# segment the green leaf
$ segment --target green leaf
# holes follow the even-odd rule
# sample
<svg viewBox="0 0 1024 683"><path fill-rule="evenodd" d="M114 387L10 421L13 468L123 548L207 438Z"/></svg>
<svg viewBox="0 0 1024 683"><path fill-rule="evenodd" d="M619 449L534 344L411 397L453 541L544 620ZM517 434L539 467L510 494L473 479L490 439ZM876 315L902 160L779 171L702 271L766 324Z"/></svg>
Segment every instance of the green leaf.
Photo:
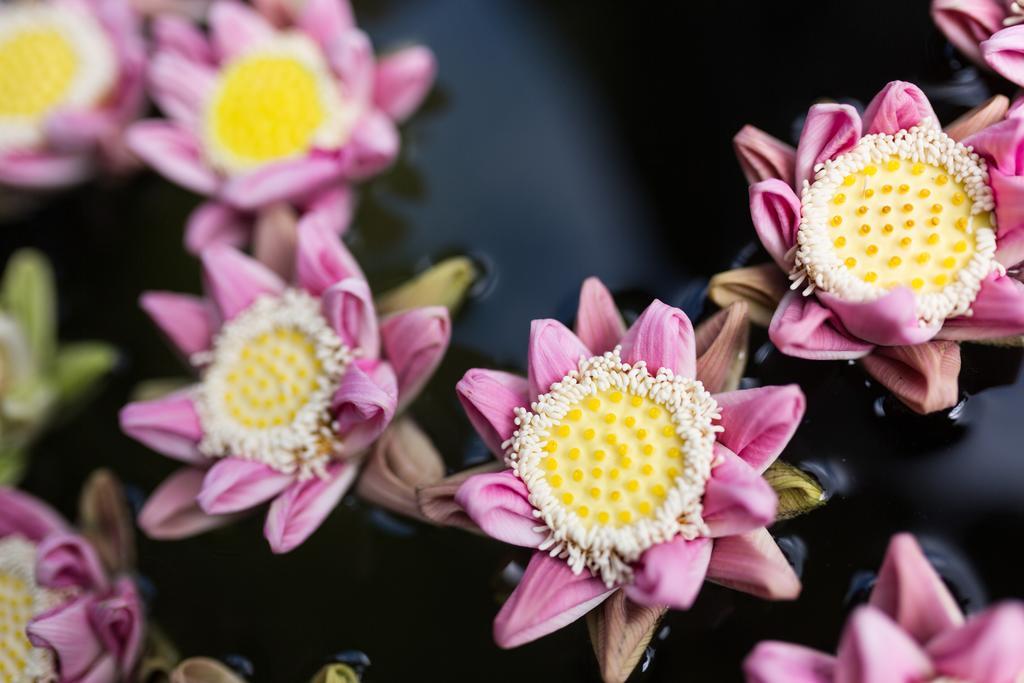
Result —
<svg viewBox="0 0 1024 683"><path fill-rule="evenodd" d="M790 464L777 460L766 471L763 476L775 491L779 499L777 515L777 520L784 520L804 514L825 504L827 499L823 489L815 478L808 473Z"/></svg>
<svg viewBox="0 0 1024 683"><path fill-rule="evenodd" d="M386 314L426 306L445 306L454 315L464 301L469 289L480 274L470 258L457 256L442 261L405 283L379 297L376 303L379 314Z"/></svg>
<svg viewBox="0 0 1024 683"><path fill-rule="evenodd" d="M14 253L8 261L0 288L0 305L21 325L30 349L39 367L44 368L52 361L56 346L56 311L57 303L53 271L46 257L36 250L23 249Z"/></svg>
<svg viewBox="0 0 1024 683"><path fill-rule="evenodd" d="M101 379L110 371L117 361L118 355L113 346L100 342L81 342L63 345L57 355L53 377L53 382L61 401L66 404L76 401L88 392Z"/></svg>
<svg viewBox="0 0 1024 683"><path fill-rule="evenodd" d="M23 476L27 463L27 459L25 451L16 447L3 447L0 451L0 485L14 485L18 483Z"/></svg>
<svg viewBox="0 0 1024 683"><path fill-rule="evenodd" d="M357 673L350 667L341 663L337 663L328 665L321 669L312 680L311 683L360 683L360 679Z"/></svg>

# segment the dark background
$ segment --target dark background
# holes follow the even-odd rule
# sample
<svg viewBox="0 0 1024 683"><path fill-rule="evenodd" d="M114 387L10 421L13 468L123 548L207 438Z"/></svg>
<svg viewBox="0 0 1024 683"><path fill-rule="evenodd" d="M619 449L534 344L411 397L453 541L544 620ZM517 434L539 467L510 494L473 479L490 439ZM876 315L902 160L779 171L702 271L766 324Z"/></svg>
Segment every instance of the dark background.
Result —
<svg viewBox="0 0 1024 683"><path fill-rule="evenodd" d="M404 156L396 168L367 187L349 241L378 290L395 284L443 256L466 251L478 259L487 275L455 324L452 352L414 411L453 471L488 457L460 412L451 387L469 366L523 368L530 318L572 318L581 279L593 273L603 278L626 309L636 312L656 295L700 317L706 278L752 252L745 185L731 151L730 138L747 121L785 139L794 139L802 112L816 99L828 97L865 103L891 78L918 81L946 122L1004 85L961 64L931 24L925 0L840 2L642 3L488 0L368 1L356 3L357 14L379 48L412 39L432 46L440 61L440 84L422 112L404 129ZM1019 446L1024 389L1016 383L1020 352L965 346L962 381L965 402L950 414L919 418L894 403L854 365L784 359L757 333L747 385L800 381L809 398L807 418L784 457L818 473L833 497L828 507L773 529L806 581L802 599L773 605L708 585L691 611L669 616L637 681L739 681L739 662L760 638L788 639L832 651L850 606L862 600L892 532L914 530L967 609L1021 593L1020 574L1009 560L1024 531L1024 467ZM491 621L506 591L501 569L526 555L492 540L402 520L349 496L317 534L289 556L274 557L261 536L262 516L196 539L171 544L140 540L140 571L150 589L152 614L187 655L231 656L261 683L303 681L339 651L360 650L372 659L367 681L592 681L598 676L582 622L514 651L501 651L491 643ZM0 232L3 259L18 245L36 244L53 257L58 272L65 339L107 338L125 353L119 371L98 399L39 444L25 487L71 514L83 478L96 466L112 466L142 499L175 465L120 435L115 414L139 381L184 373L135 304L142 289L199 290L196 263L181 250L181 224L197 199L150 174L122 184L74 191Z"/></svg>

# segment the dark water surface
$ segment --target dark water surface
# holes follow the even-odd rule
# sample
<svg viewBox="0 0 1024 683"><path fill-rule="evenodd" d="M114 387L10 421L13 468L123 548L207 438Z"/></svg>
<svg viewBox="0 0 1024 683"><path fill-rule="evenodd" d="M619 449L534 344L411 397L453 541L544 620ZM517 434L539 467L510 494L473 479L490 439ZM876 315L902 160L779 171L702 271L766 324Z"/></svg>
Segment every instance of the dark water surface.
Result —
<svg viewBox="0 0 1024 683"><path fill-rule="evenodd" d="M962 68L929 21L926 1L800 2L687 3L657 11L636 3L424 0L357 3L357 11L380 47L399 39L420 39L438 52L441 87L406 131L402 163L367 189L350 241L375 287L388 287L446 254L469 251L485 265L488 279L455 323L453 350L414 412L455 470L486 456L458 408L452 386L469 366L524 368L530 318L572 316L581 279L598 274L633 312L657 295L699 317L706 278L729 265L752 239L743 181L730 150L730 137L746 121L789 139L800 114L819 96L866 101L890 78L916 79L933 96L938 114L948 121L999 87ZM760 638L784 638L831 650L850 606L862 598L892 532L917 532L968 610L1024 591L1012 559L1024 528L1024 457L1019 446L1024 408L1019 351L965 346L963 380L965 403L952 414L921 418L892 403L855 365L789 360L764 345L749 369L749 384L799 381L809 397L808 417L784 457L819 472L834 497L825 509L774 528L805 579L804 597L792 604L769 604L709 585L691 611L668 617L646 671L634 677L644 681L737 681L739 661ZM526 556L490 539L403 521L349 496L314 538L289 556L273 557L261 535L261 516L194 540L172 543L140 542L140 570L152 587L152 613L186 654L238 655L252 663L256 683L303 681L334 653L355 648L371 657L367 681L592 681L597 675L583 622L512 652L498 650L489 635L506 564ZM151 175L114 189L78 191L0 234L3 256L22 243L40 245L56 260L62 299L62 332L66 338L106 338L124 349L125 363L100 398L41 443L25 486L71 513L82 480L96 466L112 466L140 495L151 490L175 466L118 434L115 412L142 379L180 375L183 370L135 305L141 289L199 290L196 264L180 249L181 223L196 200Z"/></svg>

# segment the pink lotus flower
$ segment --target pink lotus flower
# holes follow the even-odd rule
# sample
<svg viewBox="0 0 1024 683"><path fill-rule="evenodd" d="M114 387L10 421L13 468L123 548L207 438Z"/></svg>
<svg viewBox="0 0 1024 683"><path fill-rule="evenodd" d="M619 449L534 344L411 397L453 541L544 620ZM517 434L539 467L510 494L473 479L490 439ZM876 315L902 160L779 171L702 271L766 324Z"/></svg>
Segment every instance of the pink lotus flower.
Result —
<svg viewBox="0 0 1024 683"><path fill-rule="evenodd" d="M748 125L735 137L735 148L750 185L751 214L758 236L779 269L790 277L792 290L778 302L768 328L771 340L785 354L810 359L863 359L867 370L918 412L938 410L956 403L960 352L954 341L1003 337L1024 332L1024 286L1004 270L1024 258L1024 221L1020 212L1024 180L1017 159L1024 146L1024 120L1004 117L1007 99L998 97L942 132L926 96L912 83L892 82L875 97L862 118L847 104L818 104L810 109L797 150ZM777 278L748 269L745 286L773 305L779 294L753 282Z"/></svg>
<svg viewBox="0 0 1024 683"><path fill-rule="evenodd" d="M120 171L135 163L121 140L123 128L140 115L144 102L144 79L145 49L139 20L127 0L53 0L44 2L21 2L0 4L0 187L36 190L48 190L72 185L88 179L96 170Z"/></svg>
<svg viewBox="0 0 1024 683"><path fill-rule="evenodd" d="M413 309L377 320L370 288L356 262L328 227L306 217L298 225L294 289L264 265L226 245L211 246L201 253L207 299L162 292L145 293L140 305L201 374L199 384L161 399L129 404L120 412L123 432L187 466L168 478L149 499L140 515L139 524L151 537L165 539L189 536L229 522L235 514L272 500L264 531L274 552L287 552L304 542L337 504L354 479L364 453L403 407L417 395L442 359L450 338L449 315L442 306Z"/></svg>
<svg viewBox="0 0 1024 683"><path fill-rule="evenodd" d="M931 10L933 20L954 46L979 66L986 66L1018 85L1024 85L1024 3L1019 0L933 0Z"/></svg>
<svg viewBox="0 0 1024 683"><path fill-rule="evenodd" d="M512 544L535 549L521 581L494 621L494 638L500 647L516 647L575 621L621 589L631 601L644 605L689 609L706 579L769 599L793 599L801 584L765 527L775 520L777 496L761 475L789 441L804 413L804 397L798 386L768 387L711 395L700 381L692 325L683 312L655 300L627 331L606 287L594 278L583 284L575 334L556 320L534 320L530 334L528 379L494 370L471 369L458 384L457 393L474 427L495 454L505 459L507 470L469 477L457 490L455 501L486 534Z"/></svg>
<svg viewBox="0 0 1024 683"><path fill-rule="evenodd" d="M139 656L144 625L142 604L130 578L109 576L92 544L68 526L58 513L37 499L13 489L0 486L0 616L0 671L6 672L9 680L47 681L51 680L108 683L124 680L133 671Z"/></svg>
<svg viewBox="0 0 1024 683"><path fill-rule="evenodd" d="M1024 603L1006 602L992 607L966 620L940 577L928 563L916 541L908 533L893 537L868 605L857 608L846 624L836 658L795 644L769 641L761 642L743 664L748 683L923 683L927 682L1018 683L1024 675Z"/></svg>
<svg viewBox="0 0 1024 683"><path fill-rule="evenodd" d="M208 19L211 34L207 38L184 17L167 15L153 22L157 50L148 71L152 95L169 119L138 122L128 133L131 148L159 173L190 190L214 198L194 213L187 228L186 244L193 252L218 241L238 244L249 239L246 214L283 201L302 206L326 202L348 219L352 198L345 185L375 175L393 162L400 145L395 123L405 119L418 107L433 83L436 67L432 53L422 46L409 47L377 61L368 37L356 27L348 0L308 0L297 5L285 28L279 29L257 11L232 0L220 0L211 4Z"/></svg>

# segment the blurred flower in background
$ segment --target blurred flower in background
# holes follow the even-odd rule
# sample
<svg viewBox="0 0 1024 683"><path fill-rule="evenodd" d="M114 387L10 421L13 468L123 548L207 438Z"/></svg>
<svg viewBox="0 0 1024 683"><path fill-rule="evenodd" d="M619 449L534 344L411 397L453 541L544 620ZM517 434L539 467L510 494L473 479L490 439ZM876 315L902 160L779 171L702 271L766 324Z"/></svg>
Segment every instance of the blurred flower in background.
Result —
<svg viewBox="0 0 1024 683"><path fill-rule="evenodd" d="M1020 0L933 0L931 8L932 17L938 27L958 50L979 66L989 68L1019 86L1024 86L1024 3Z"/></svg>
<svg viewBox="0 0 1024 683"><path fill-rule="evenodd" d="M153 683L246 683L246 678L217 660L204 657L194 657L182 661L169 672L147 679ZM362 679L355 669L343 663L334 663L324 667L311 679L309 683L359 683Z"/></svg>
<svg viewBox="0 0 1024 683"><path fill-rule="evenodd" d="M56 321L57 303L53 274L45 256L33 250L26 249L17 252L8 260L0 288L0 484L16 482L21 476L32 441L54 420L74 408L111 369L117 360L117 353L110 345L93 341L62 344L57 339Z"/></svg>

